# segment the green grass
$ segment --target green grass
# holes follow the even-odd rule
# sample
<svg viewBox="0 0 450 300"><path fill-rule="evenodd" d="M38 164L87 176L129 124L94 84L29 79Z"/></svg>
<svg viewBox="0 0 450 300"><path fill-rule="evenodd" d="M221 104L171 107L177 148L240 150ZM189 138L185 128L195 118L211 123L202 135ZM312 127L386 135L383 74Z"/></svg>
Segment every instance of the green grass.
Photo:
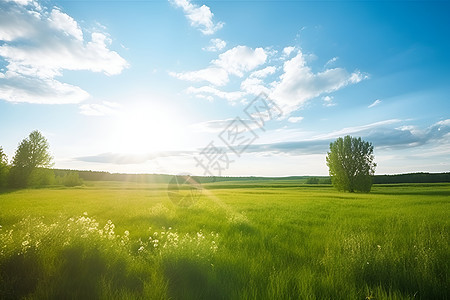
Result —
<svg viewBox="0 0 450 300"><path fill-rule="evenodd" d="M370 194L339 193L327 185L306 185L285 181L263 183L249 182L209 183L196 205L186 208L174 206L168 198L165 185L104 182L88 182L82 188L63 188L35 189L5 192L0 195L0 299L140 299L445 299L449 298L449 244L450 184L375 185Z"/></svg>

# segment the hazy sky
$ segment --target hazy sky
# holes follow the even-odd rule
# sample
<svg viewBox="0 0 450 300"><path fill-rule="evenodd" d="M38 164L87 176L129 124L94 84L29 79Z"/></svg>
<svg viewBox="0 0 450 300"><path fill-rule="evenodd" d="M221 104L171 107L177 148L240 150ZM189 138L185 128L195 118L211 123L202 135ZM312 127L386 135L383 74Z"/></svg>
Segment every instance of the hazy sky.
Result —
<svg viewBox="0 0 450 300"><path fill-rule="evenodd" d="M185 173L217 175L328 175L325 158L330 141L345 135L360 136L374 144L378 174L425 171L436 172L450 171L450 2L416 1L191 1L187 0L151 1L66 1L0 0L0 144L11 159L19 142L35 129L40 130L49 140L56 168L86 169L136 173Z"/></svg>

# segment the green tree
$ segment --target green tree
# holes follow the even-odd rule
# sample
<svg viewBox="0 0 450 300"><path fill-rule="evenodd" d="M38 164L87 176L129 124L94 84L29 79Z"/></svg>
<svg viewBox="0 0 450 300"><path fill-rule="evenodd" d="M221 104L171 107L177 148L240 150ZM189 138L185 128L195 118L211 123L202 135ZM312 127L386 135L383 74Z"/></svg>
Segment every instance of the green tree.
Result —
<svg viewBox="0 0 450 300"><path fill-rule="evenodd" d="M27 186L31 175L37 173L36 168L48 168L53 165L52 160L53 158L49 151L49 144L47 140L39 131L35 130L26 138L22 140L17 149L13 160L10 179L11 185L18 187L22 187Z"/></svg>
<svg viewBox="0 0 450 300"><path fill-rule="evenodd" d="M4 152L2 147L0 147L0 187L4 187L6 185L9 171L8 161L7 156Z"/></svg>
<svg viewBox="0 0 450 300"><path fill-rule="evenodd" d="M327 154L326 161L329 168L329 173L331 177L332 183L338 190L353 192L357 191L362 192L370 192L372 184L372 177L375 171L376 165L374 162L373 147L371 143L362 140L362 139L349 136L345 136L344 138L339 138L334 142L330 143L330 150Z"/></svg>

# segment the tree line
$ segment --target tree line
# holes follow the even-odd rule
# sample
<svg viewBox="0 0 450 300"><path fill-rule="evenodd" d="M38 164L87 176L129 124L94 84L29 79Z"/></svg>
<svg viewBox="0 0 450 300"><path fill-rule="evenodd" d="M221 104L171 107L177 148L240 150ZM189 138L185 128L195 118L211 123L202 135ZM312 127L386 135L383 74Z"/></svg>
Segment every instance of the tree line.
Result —
<svg viewBox="0 0 450 300"><path fill-rule="evenodd" d="M450 182L450 173L416 173L393 175L374 175L376 164L374 163L373 146L370 142L364 141L360 138L347 136L338 139L330 144L330 149L326 158L330 176L324 177L297 176L273 178L267 177L222 177L192 176L193 179L200 183L208 183L221 181L270 180L296 180L310 184L331 184L339 190L353 192L369 192L373 183L379 184L402 183L427 183ZM78 186L82 184L84 180L89 181L124 181L144 183L168 183L174 176L163 174L125 174L96 171L81 171L53 169L53 159L48 141L39 131L35 130L20 142L15 154L10 163L1 146L0 149L0 187L20 188L53 185Z"/></svg>
<svg viewBox="0 0 450 300"><path fill-rule="evenodd" d="M4 152L2 147L0 147L0 187L20 188L45 186L55 184L62 184L68 186L74 186L79 185L83 182L79 177L77 172L70 172L59 176L55 176L55 172L51 168L53 165L53 158L49 151L50 146L47 140L39 131L35 130L29 134L29 136L22 140L16 150L15 155L9 164L7 156Z"/></svg>

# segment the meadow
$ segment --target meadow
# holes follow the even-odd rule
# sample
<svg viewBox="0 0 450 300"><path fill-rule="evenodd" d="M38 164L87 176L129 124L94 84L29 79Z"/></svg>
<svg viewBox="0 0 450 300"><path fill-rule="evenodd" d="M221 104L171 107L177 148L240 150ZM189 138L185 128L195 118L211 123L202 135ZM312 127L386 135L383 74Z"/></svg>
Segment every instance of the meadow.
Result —
<svg viewBox="0 0 450 300"><path fill-rule="evenodd" d="M449 299L449 266L450 184L412 184L374 185L370 194L338 193L329 185L307 185L287 180L272 182L218 182L205 184L200 197L189 207L176 206L168 197L167 185L118 182L85 182L85 186L70 188L57 187L0 192L0 299L313 299Z"/></svg>

